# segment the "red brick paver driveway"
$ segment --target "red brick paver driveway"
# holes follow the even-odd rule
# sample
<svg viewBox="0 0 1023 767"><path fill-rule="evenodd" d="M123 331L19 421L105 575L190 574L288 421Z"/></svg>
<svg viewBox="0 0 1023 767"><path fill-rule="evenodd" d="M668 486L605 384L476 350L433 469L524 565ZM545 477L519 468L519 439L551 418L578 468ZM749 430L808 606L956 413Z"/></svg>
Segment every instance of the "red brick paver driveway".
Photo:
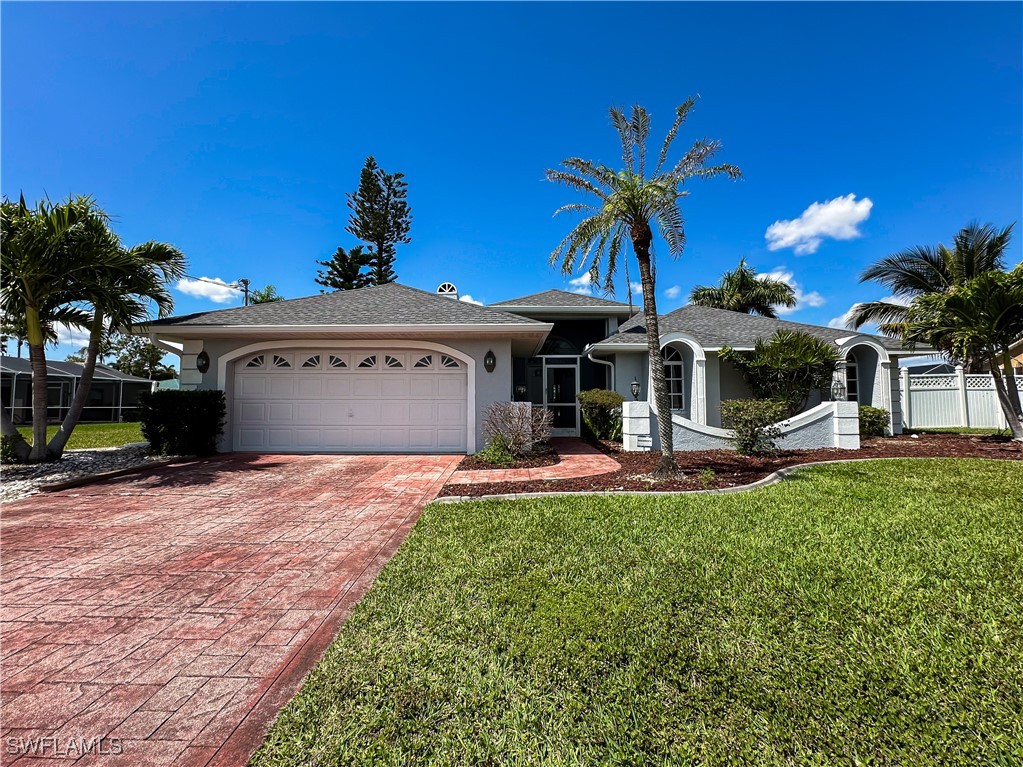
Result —
<svg viewBox="0 0 1023 767"><path fill-rule="evenodd" d="M113 765L242 765L259 744L273 716L294 694L351 609L407 535L424 504L431 500L458 463L458 456L229 456L9 503L2 514L2 683L2 763L43 764L23 753L34 748L39 756L70 752L61 763Z"/></svg>

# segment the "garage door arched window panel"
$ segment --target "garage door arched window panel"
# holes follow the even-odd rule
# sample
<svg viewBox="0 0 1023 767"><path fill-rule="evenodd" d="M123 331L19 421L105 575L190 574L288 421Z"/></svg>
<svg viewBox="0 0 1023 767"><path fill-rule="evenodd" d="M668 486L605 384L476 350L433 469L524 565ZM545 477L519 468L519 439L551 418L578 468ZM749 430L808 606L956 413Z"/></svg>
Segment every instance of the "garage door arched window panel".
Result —
<svg viewBox="0 0 1023 767"><path fill-rule="evenodd" d="M432 368L433 364L433 355L424 355L419 358L415 363L413 367L419 369L427 369Z"/></svg>
<svg viewBox="0 0 1023 767"><path fill-rule="evenodd" d="M680 351L672 346L668 346L663 349L665 379L669 396L670 406L673 411L685 412L684 381L685 369L683 356Z"/></svg>
<svg viewBox="0 0 1023 767"><path fill-rule="evenodd" d="M265 367L265 356L261 354L252 357L246 362L245 367L248 368L261 368Z"/></svg>
<svg viewBox="0 0 1023 767"><path fill-rule="evenodd" d="M441 355L440 359L441 367L445 368L454 369L461 367L459 361L454 358L447 355Z"/></svg>
<svg viewBox="0 0 1023 767"><path fill-rule="evenodd" d="M363 369L372 369L377 367L377 355L370 355L362 358L358 365L358 368Z"/></svg>
<svg viewBox="0 0 1023 767"><path fill-rule="evenodd" d="M328 357L328 364L330 368L339 369L343 369L348 368L348 355L344 354L330 354Z"/></svg>
<svg viewBox="0 0 1023 767"><path fill-rule="evenodd" d="M389 369L404 369L404 355L385 355L384 362L385 367Z"/></svg>
<svg viewBox="0 0 1023 767"><path fill-rule="evenodd" d="M302 364L302 368L319 368L320 366L321 358L319 354L315 354L307 357Z"/></svg>
<svg viewBox="0 0 1023 767"><path fill-rule="evenodd" d="M273 368L284 369L291 368L292 364L288 358L282 355L275 354L273 357Z"/></svg>

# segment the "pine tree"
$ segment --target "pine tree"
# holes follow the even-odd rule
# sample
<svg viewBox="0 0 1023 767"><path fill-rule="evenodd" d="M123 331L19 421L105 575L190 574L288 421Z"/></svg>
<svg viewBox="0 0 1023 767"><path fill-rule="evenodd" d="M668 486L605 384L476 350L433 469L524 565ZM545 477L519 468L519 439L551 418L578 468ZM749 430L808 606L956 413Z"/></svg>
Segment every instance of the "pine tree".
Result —
<svg viewBox="0 0 1023 767"><path fill-rule="evenodd" d="M338 247L332 258L327 261L316 261L319 265L327 267L323 270L318 270L318 276L314 282L333 291L353 290L373 284L370 274L363 270L371 265L371 255L364 252L364 246L357 246L347 251L342 247ZM320 290L324 293L329 291Z"/></svg>
<svg viewBox="0 0 1023 767"><path fill-rule="evenodd" d="M372 249L369 255L371 284L380 285L395 281L397 277L393 268L396 255L396 245L410 243L409 233L411 221L410 208L406 201L407 187L403 173L389 174L378 166L373 156L369 156L361 172L359 186L356 192L347 194L348 206L352 211L346 231L370 245Z"/></svg>

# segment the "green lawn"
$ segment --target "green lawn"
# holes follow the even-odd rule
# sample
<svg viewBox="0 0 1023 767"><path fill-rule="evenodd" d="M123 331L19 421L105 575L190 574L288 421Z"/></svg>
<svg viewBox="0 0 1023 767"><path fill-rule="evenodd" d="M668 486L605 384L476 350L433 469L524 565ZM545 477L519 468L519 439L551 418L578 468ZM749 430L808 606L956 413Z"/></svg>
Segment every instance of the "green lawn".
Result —
<svg viewBox="0 0 1023 767"><path fill-rule="evenodd" d="M908 433L943 433L952 434L981 435L985 436L999 434L1008 434L1007 430L1003 429L972 427L935 427L933 428L921 428L908 430Z"/></svg>
<svg viewBox="0 0 1023 767"><path fill-rule="evenodd" d="M767 490L729 496L574 498L429 506L406 543L355 611L300 693L282 712L253 761L256 765L627 765L1023 764L1023 463L977 460L913 460L814 468Z"/></svg>
<svg viewBox="0 0 1023 767"><path fill-rule="evenodd" d="M78 449L122 446L129 443L145 441L142 436L140 422L126 422L124 423L87 423L76 426L67 445L67 449ZM32 436L30 427L19 427L19 431L30 441ZM51 439L58 427L50 426L47 431L47 439Z"/></svg>

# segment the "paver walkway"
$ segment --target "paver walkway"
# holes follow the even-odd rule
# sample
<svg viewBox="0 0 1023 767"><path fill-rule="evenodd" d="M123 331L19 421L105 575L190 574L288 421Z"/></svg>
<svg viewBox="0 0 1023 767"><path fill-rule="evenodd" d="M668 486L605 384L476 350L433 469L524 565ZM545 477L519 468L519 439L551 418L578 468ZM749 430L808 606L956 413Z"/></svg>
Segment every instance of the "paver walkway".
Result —
<svg viewBox="0 0 1023 767"><path fill-rule="evenodd" d="M43 494L7 505L2 512L1 611L2 764L35 765L45 763L22 753L30 748L47 757L71 751L60 764L205 766L245 764L276 712L293 696L350 611L409 532L424 504L433 498L458 463L459 456L230 456L51 494Z"/></svg>
<svg viewBox="0 0 1023 767"><path fill-rule="evenodd" d="M495 482L567 479L592 476L617 471L621 465L612 458L577 438L553 438L551 441L560 457L560 463L551 466L517 469L496 469L457 471L447 480L447 484L474 484Z"/></svg>

